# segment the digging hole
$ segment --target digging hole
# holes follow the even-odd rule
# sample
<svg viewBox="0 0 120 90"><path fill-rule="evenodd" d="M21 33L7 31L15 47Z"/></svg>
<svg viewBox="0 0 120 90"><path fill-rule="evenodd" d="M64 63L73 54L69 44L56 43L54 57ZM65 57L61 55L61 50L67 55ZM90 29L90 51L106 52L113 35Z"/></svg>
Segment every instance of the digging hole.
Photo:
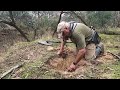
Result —
<svg viewBox="0 0 120 90"><path fill-rule="evenodd" d="M47 67L55 70L62 71L67 71L68 68L75 59L75 53L72 49L71 51L68 47L68 49L66 49L67 53L67 56L64 60L63 58L56 55L53 57L49 58L49 59L46 63ZM82 68L86 68L93 65L99 65L103 63L112 62L114 62L113 58L114 60L114 58L111 54L107 53L104 54L106 55L103 55L97 58L98 59L93 62L89 61L88 61L84 59L80 60L80 62L78 64L77 70L79 70L80 68L84 69Z"/></svg>
<svg viewBox="0 0 120 90"><path fill-rule="evenodd" d="M74 59L75 61L75 58L74 53L69 53L67 57L65 58L67 59L64 59L60 57L54 57L48 60L46 63L47 64L49 68L57 70L66 71L67 71L67 69L73 61ZM114 59L112 55L107 54L104 56L100 57L96 60L95 61L93 64L91 61L87 61L83 59L78 63L78 68L82 67L86 68L86 66L90 66L94 64L95 65L99 65L103 63L109 62L113 63L111 62L115 62L116 61L112 59Z"/></svg>
<svg viewBox="0 0 120 90"><path fill-rule="evenodd" d="M69 52L66 58L66 59L61 58L63 57L59 57L57 56L52 58L47 61L46 64L47 64L49 68L62 71L67 71L68 68L75 59L75 56L73 52ZM81 67L85 66L89 64L89 62L85 60L81 60L78 64L78 67L82 66Z"/></svg>
<svg viewBox="0 0 120 90"><path fill-rule="evenodd" d="M46 62L46 63L50 68L58 70L66 71L67 69L73 61L75 58L74 54L72 53L71 53L68 55L67 56L64 60L62 57L57 57L57 56L53 58L52 58Z"/></svg>

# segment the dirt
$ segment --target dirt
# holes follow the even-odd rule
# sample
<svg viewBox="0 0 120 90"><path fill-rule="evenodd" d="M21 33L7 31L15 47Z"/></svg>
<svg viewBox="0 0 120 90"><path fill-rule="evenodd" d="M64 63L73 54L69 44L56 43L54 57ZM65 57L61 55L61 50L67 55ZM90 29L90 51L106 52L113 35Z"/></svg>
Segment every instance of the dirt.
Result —
<svg viewBox="0 0 120 90"><path fill-rule="evenodd" d="M17 34L17 30L13 30L15 29L11 30L13 29L9 29L5 30L0 30L0 56L3 52L7 52L8 48L16 43L21 41L25 41L23 37Z"/></svg>
<svg viewBox="0 0 120 90"><path fill-rule="evenodd" d="M94 76L93 72L100 74L99 71L103 72L95 67L98 66L102 64L110 63L114 63L115 62L115 58L109 53L105 53L104 55L99 57L94 61L89 61L82 59L78 64L78 66L75 72L67 72L67 69L70 65L75 59L75 54L72 48L66 48L67 55L66 59L65 57L64 59L56 55L55 53L57 53L58 49L58 48L47 46L40 45L36 43L35 43L28 46L22 47L20 48L14 47L12 52L10 52L8 56L4 58L0 58L1 59L0 66L0 73L2 73L4 72L15 65L21 62L27 62L25 63L33 62L37 60L37 58L47 57L47 54L51 54L49 53L54 52L54 56L50 57L48 57L48 61L46 58L46 62L45 62L43 67L41 67L42 73L43 71L44 66L47 67L47 70L53 72L58 73L55 77L59 77L57 75L62 75L62 78L76 78L80 79L89 78L93 78L100 77L95 75ZM20 75L23 70L21 69L17 70L13 73L13 79L17 78L21 78ZM39 75L33 75L32 78L42 78L39 76L40 77L36 77ZM39 74L39 73L38 69L36 72Z"/></svg>
<svg viewBox="0 0 120 90"><path fill-rule="evenodd" d="M55 58L48 61L47 64L49 64L51 67L52 68L65 71L70 64L71 64L74 59L75 59L73 55L71 54L70 56L65 59L64 59L60 57L55 57Z"/></svg>
<svg viewBox="0 0 120 90"><path fill-rule="evenodd" d="M69 53L69 54L66 59L64 59L60 57L55 57L55 58L48 61L47 63L50 67L55 69L58 70L67 71L67 69L70 65L75 59L75 57L73 53ZM91 64L89 62L83 59L78 63L78 67L81 66L85 66Z"/></svg>
<svg viewBox="0 0 120 90"><path fill-rule="evenodd" d="M12 50L14 51L8 52L10 53L6 56L2 58L0 58L0 73L2 73L9 69L15 65L21 62L27 62L25 63L33 62L38 58L45 54L44 49L42 45L38 45L36 42L35 44L31 45L28 47L26 47L26 46L19 49L20 48L16 49L15 50L15 45L14 48Z"/></svg>
<svg viewBox="0 0 120 90"><path fill-rule="evenodd" d="M115 62L114 58L111 54L107 53L106 53L102 56L98 57L96 60L92 61L88 61L84 59L83 59L79 62L76 70L74 71L76 72L68 72L67 69L74 60L75 58L74 52L70 51L68 53L68 57L67 55L66 59L64 59L60 57L56 56L58 57L50 58L52 59L48 60L46 64L48 68L52 69L57 72L58 72L64 76L64 78L78 78L83 79L81 78L86 78L85 76L86 72L89 72L89 70L94 72L94 71L98 73L99 70L96 69L98 71L93 70L93 68L95 69L95 67L100 65L103 64L111 63Z"/></svg>

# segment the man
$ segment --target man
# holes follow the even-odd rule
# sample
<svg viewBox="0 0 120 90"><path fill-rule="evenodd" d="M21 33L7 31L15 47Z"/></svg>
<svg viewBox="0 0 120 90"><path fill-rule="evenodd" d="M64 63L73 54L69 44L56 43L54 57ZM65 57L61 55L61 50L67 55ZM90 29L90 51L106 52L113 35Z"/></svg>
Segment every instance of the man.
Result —
<svg viewBox="0 0 120 90"><path fill-rule="evenodd" d="M61 44L60 49L57 54L60 55L62 54L64 50L64 46L66 42L66 40L68 40L70 38L72 42L76 45L76 57L75 59L68 69L68 71L75 71L76 69L76 67L79 61L80 61L84 56L86 60L94 60L97 56L101 54L102 51L103 53L104 48L100 48L104 46L103 45L101 42L100 44L93 41L91 40L95 39L96 41L96 37L95 36L98 34L94 35L95 32L94 30L85 25L81 23L71 22L67 22L63 21L59 23L57 28L58 38L61 38ZM93 37L94 36L94 39Z"/></svg>

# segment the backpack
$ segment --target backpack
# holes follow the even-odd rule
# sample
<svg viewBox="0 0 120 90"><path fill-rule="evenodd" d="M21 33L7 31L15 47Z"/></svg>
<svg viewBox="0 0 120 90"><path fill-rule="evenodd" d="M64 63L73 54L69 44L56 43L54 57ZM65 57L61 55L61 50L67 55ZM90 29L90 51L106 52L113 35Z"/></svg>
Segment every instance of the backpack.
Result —
<svg viewBox="0 0 120 90"><path fill-rule="evenodd" d="M73 31L77 25L78 24L73 24L78 22L72 21L71 21L67 23L71 24L70 25L70 29L69 27L70 31Z"/></svg>
<svg viewBox="0 0 120 90"><path fill-rule="evenodd" d="M94 33L90 42L92 42L96 44L99 44L101 40L101 38L98 33L99 32L94 31Z"/></svg>

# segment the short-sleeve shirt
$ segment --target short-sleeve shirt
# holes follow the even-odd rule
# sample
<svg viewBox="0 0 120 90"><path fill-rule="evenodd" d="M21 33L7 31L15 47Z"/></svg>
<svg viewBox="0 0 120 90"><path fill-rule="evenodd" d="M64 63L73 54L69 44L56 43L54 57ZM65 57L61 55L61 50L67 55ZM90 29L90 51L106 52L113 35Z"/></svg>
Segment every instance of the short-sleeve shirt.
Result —
<svg viewBox="0 0 120 90"><path fill-rule="evenodd" d="M77 49L81 49L86 47L86 42L90 40L94 31L89 28L89 27L84 24L80 23L79 24L78 22L76 27L72 33L71 37L70 38L72 42L76 44Z"/></svg>

